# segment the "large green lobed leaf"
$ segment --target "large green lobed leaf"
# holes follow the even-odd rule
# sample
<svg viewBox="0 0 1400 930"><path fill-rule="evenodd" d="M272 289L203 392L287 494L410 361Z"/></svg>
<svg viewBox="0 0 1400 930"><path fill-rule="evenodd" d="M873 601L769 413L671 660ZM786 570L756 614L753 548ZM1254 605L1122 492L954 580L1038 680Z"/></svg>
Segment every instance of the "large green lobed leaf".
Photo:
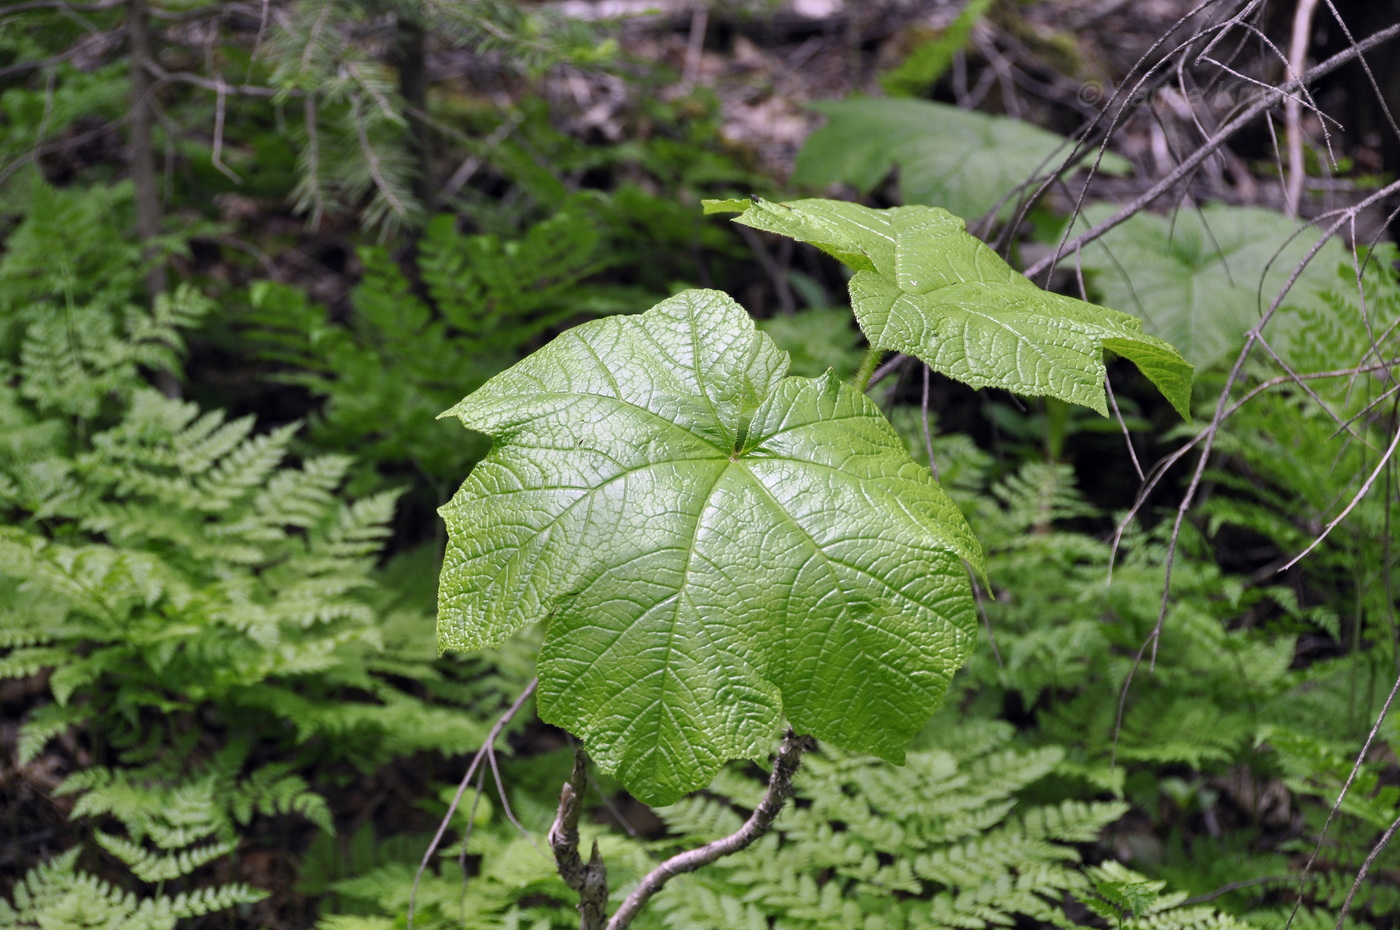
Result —
<svg viewBox="0 0 1400 930"><path fill-rule="evenodd" d="M734 200L706 202L706 212L740 212L736 222L813 244L857 271L848 285L857 319L872 347L914 355L936 370L976 388L991 386L1030 395L1047 395L1107 413L1103 353L1106 348L1134 362L1184 418L1189 416L1192 368L1168 343L1143 333L1141 321L1129 315L1040 289L965 230L963 220L942 209L918 206L877 210L850 203L824 200L800 200L789 203Z"/></svg>
<svg viewBox="0 0 1400 930"><path fill-rule="evenodd" d="M900 439L872 402L829 372L820 378L783 377L789 360L731 299L717 291L687 291L635 317L616 317L580 325L490 381L447 413L495 439L492 450L442 511L450 536L440 588L439 645L464 651L495 644L530 622L548 623L539 663L539 715L583 737L593 757L646 803L666 804L706 784L728 759L765 757L782 722L846 748L902 762L904 745L935 709L974 639L975 616L965 562L982 571L981 550L957 509L924 469L910 459Z"/></svg>
<svg viewBox="0 0 1400 930"><path fill-rule="evenodd" d="M911 99L856 98L815 102L811 107L829 118L826 125L813 132L797 155L793 183L820 188L847 183L863 194L877 187L897 166L901 199L910 204L939 204L967 219L979 218L1001 204L999 212L1007 213L1015 206L1012 194L1038 176L1059 167L1059 159L1070 152L1071 141L1018 119L972 111L937 102ZM1125 173L1130 165L1118 155L1109 154L1099 161L1099 172Z"/></svg>
<svg viewBox="0 0 1400 930"><path fill-rule="evenodd" d="M1151 331L1174 344L1196 367L1205 368L1231 360L1244 343L1245 333L1254 326L1303 261L1311 259L1292 283L1291 302L1309 299L1310 292L1329 290L1337 285L1336 269L1351 257L1338 238L1325 243L1315 256L1309 255L1320 233L1280 213L1263 208L1213 204L1197 209L1183 209L1168 217L1139 212L1085 247L1078 259L1101 298L1141 314ZM1298 336L1299 319L1285 307L1272 321L1269 335L1283 344ZM1111 215L1116 208L1105 204L1086 207L1074 231L1086 230Z"/></svg>

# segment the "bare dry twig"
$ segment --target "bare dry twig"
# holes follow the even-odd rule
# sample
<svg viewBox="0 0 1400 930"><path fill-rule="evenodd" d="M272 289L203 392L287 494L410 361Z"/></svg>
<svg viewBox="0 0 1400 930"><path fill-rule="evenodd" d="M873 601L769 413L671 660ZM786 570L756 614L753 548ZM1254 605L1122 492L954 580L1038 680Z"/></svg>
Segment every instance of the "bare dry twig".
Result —
<svg viewBox="0 0 1400 930"><path fill-rule="evenodd" d="M501 714L488 732L481 747L475 755L461 781L454 797L419 865L410 892L407 920L410 930L413 926L417 891L422 878L438 849L456 811L471 781L484 759L494 754L494 742L534 692L538 684L538 678L530 681L507 710Z"/></svg>
<svg viewBox="0 0 1400 930"><path fill-rule="evenodd" d="M1362 864L1354 881L1348 892L1338 913L1334 930L1342 930L1346 917L1349 912L1356 894L1367 875L1374 861L1389 843L1400 826L1400 818L1396 818L1387 829Z"/></svg>
<svg viewBox="0 0 1400 930"><path fill-rule="evenodd" d="M783 741L774 763L766 793L747 821L735 833L700 847L676 855L664 861L644 877L636 889L628 896L607 925L607 930L624 930L653 896L668 882L678 875L696 870L723 857L742 850L767 833L793 791L792 779L798 768L803 754L815 748L815 739L806 735L799 735L789 731Z"/></svg>
<svg viewBox="0 0 1400 930"><path fill-rule="evenodd" d="M1400 689L1400 678L1397 678L1380 711L1354 764L1323 825L1314 848L1299 877L1299 892L1284 930L1289 930L1303 899L1303 886L1322 849L1327 833L1341 808L1343 801L1361 770L1364 761ZM1386 832L1363 864L1352 888L1348 894L1337 920L1338 930L1349 908L1356 890L1364 879L1371 863L1389 841L1400 822L1398 819Z"/></svg>
<svg viewBox="0 0 1400 930"><path fill-rule="evenodd" d="M1137 98L1171 58L1197 41L1199 34L1179 43L1138 76L1131 85L1127 83L1179 30L1199 14L1220 4L1223 0L1204 0L1179 17L1138 59L1097 117L1077 134L1078 140L1058 170L1042 180L1039 186L1022 204L1011 225L1016 228L1023 222L1031 208L1068 169L1079 164L1087 151L1096 148L1094 160L1087 170L1090 177L1097 173L1103 159L1108 153L1107 142L1124 119L1125 102ZM1080 188L1071 212L1072 219L1077 218L1089 193L1088 183ZM1238 12L1211 29L1218 30L1217 40L1242 13ZM1066 251L1063 241L1054 262ZM1032 272L1026 272L1027 277L1033 277ZM1078 251L1076 246L1067 251Z"/></svg>
<svg viewBox="0 0 1400 930"><path fill-rule="evenodd" d="M1304 163L1302 117L1300 100L1291 96L1285 103L1285 121L1288 152L1288 178L1284 205L1291 216L1299 216L1304 181L1306 174ZM1289 49L1288 63L1290 76L1296 79L1301 79L1305 71L1307 51L1310 43L1314 13L1318 0L1299 0L1295 12Z"/></svg>
<svg viewBox="0 0 1400 930"><path fill-rule="evenodd" d="M1360 42L1314 66L1299 80L1290 80L1260 93L1259 99L1230 121L1182 161L1176 168L1107 219L1069 241L1062 241L1054 252L1033 264L1024 274L1029 278L1034 278L1048 272L1065 254L1071 254L1084 245L1097 239L1113 228L1147 207L1196 169L1200 164L1227 140L1255 118L1307 84L1360 57L1364 52L1400 35L1400 22L1378 31Z"/></svg>
<svg viewBox="0 0 1400 930"><path fill-rule="evenodd" d="M1261 318L1245 335L1245 342L1238 354L1219 397L1211 422L1203 431L1204 438L1195 469L1188 484L1185 495L1177 508L1164 565L1165 573L1161 606L1157 622L1144 647L1151 647L1153 666L1170 598L1170 585L1177 546L1185 516L1196 497L1220 427L1226 413L1229 396L1242 376L1244 365L1257 344L1263 344L1263 330L1271 321L1303 269L1330 238L1349 218L1369 206L1400 190L1400 182L1394 182L1377 191L1343 213L1342 217L1320 235L1292 273Z"/></svg>

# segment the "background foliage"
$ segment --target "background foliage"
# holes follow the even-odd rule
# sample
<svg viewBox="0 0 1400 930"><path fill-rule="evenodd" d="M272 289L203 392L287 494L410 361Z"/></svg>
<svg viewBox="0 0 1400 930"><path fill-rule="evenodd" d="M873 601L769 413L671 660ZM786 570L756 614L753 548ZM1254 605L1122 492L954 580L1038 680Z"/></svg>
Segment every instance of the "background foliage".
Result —
<svg viewBox="0 0 1400 930"><path fill-rule="evenodd" d="M824 747L804 764L794 804L760 845L667 887L637 927L1389 927L1397 921L1395 721L1386 711L1398 667L1393 562L1396 330L1400 293L1383 207L1400 169L1359 71L1320 78L1297 119L1279 102L1246 128L1213 135L1284 73L1292 9L1221 4L1182 25L1133 4L1094 14L1068 3L843 4L831 20L808 21L782 3L669 6L655 19L591 20L574 4L346 0L54 2L0 9L0 822L0 924L24 927L405 927L472 927L576 927L571 895L542 847L569 764L569 736L540 723L527 703L450 819L442 852L415 874L470 755L532 676L539 628L468 658L437 656L431 633L443 532L434 514L488 446L438 413L570 325L645 308L688 286L720 287L751 309L803 376L854 374L863 343L842 305L848 273L813 248L703 217L699 200L845 195L871 206L943 206L1016 269L1044 266L1064 246L1051 290L1137 315L1198 366L1186 424L1126 363L1109 357L1110 419L1056 401L972 391L907 360L880 370L871 395L966 515L987 553L989 589L979 586L980 642L901 767ZM759 769L734 762L706 790L654 811L596 772L583 831L607 859L615 898L661 857L731 831L760 796ZM1303 38L1314 62L1383 27L1374 5L1335 3ZM1238 50L1221 62L1170 51L1192 37ZM1094 241L1073 240L1128 204L1133 215Z"/></svg>

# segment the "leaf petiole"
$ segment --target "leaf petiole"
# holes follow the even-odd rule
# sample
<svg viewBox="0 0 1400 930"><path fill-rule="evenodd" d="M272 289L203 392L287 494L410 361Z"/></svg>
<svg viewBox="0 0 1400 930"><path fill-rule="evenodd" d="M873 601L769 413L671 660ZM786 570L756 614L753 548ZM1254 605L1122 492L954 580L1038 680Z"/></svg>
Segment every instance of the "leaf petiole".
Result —
<svg viewBox="0 0 1400 930"><path fill-rule="evenodd" d="M878 364L885 351L874 346L869 346L866 351L861 363L852 381L852 385L862 394L867 391L869 383Z"/></svg>

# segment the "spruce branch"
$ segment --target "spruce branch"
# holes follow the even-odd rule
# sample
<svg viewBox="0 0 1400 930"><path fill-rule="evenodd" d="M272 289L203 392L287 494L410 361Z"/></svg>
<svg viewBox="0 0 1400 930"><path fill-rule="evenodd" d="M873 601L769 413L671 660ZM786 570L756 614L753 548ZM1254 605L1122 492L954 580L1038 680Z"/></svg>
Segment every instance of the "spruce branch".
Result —
<svg viewBox="0 0 1400 930"><path fill-rule="evenodd" d="M799 767L803 753L815 749L817 743L811 736L795 734L790 729L783 741L775 760L766 793L747 821L735 833L697 848L678 854L663 862L644 877L638 887L631 892L606 926L606 930L623 930L628 927L648 901L671 879L683 873L694 871L721 858L741 851L770 831L778 815L793 792L792 779Z"/></svg>

